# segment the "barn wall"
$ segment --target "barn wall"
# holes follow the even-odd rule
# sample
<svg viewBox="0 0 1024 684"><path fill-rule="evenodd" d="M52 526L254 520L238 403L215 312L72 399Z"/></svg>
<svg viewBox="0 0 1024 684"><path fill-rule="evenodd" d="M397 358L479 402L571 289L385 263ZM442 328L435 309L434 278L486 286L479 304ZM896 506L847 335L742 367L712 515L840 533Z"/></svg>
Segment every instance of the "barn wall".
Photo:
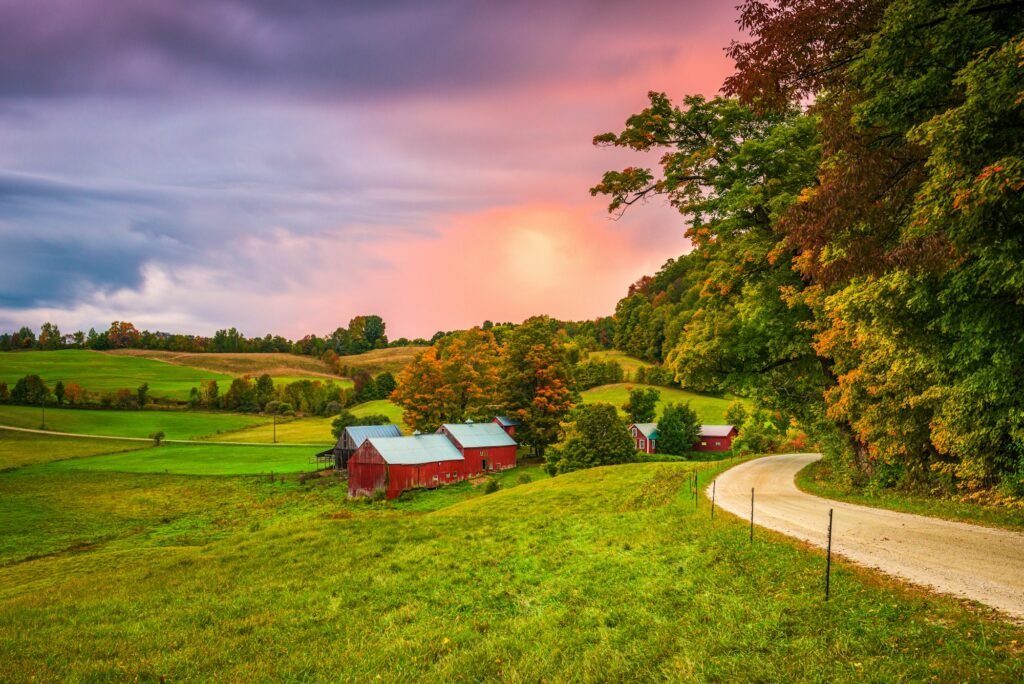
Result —
<svg viewBox="0 0 1024 684"><path fill-rule="evenodd" d="M465 472L470 475L477 475L485 472L482 461L487 460L486 471L505 470L516 466L516 448L513 444L508 446L460 449L465 459Z"/></svg>
<svg viewBox="0 0 1024 684"><path fill-rule="evenodd" d="M449 484L466 479L466 475L463 461L443 461L413 465L390 465L388 469L389 473L387 490L387 497L391 499L396 498L404 491L417 488L434 488L445 484Z"/></svg>
<svg viewBox="0 0 1024 684"><path fill-rule="evenodd" d="M735 433L725 437L716 437L700 438L693 448L694 451L703 452L721 452L730 451L732 447L732 443Z"/></svg>
<svg viewBox="0 0 1024 684"><path fill-rule="evenodd" d="M349 496L366 496L371 495L378 489L385 489L387 485L387 466L383 459L373 446L367 441L353 454L348 463L348 474Z"/></svg>

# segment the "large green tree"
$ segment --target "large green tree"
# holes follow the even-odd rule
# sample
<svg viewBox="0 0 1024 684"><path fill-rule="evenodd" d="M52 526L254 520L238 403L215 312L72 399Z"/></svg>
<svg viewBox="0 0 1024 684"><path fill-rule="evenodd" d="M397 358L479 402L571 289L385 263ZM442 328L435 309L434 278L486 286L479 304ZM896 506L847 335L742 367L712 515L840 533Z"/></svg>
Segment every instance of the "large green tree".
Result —
<svg viewBox="0 0 1024 684"><path fill-rule="evenodd" d="M528 319L508 333L502 361L502 408L506 414L519 420L522 426L517 430L517 439L532 448L535 455L543 456L546 448L560 439L562 432L561 423L574 404L576 397L572 387L572 365L569 358L569 348L556 323L545 315Z"/></svg>
<svg viewBox="0 0 1024 684"><path fill-rule="evenodd" d="M627 424L612 405L603 403L581 404L575 411L575 419L572 423L566 441L556 448L549 449L546 455L546 469L552 474L563 473L592 467L634 462L637 453Z"/></svg>

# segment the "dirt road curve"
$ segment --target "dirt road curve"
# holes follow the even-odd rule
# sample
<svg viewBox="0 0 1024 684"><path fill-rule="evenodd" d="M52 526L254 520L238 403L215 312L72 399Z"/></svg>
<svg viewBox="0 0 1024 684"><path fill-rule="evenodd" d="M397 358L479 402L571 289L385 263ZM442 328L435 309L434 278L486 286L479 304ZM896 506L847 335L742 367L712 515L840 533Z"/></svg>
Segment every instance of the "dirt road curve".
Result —
<svg viewBox="0 0 1024 684"><path fill-rule="evenodd" d="M866 507L824 499L801 492L794 484L795 475L805 466L821 457L817 454L797 454L766 457L742 464L717 477L716 505L744 519L750 516L751 487L755 489L754 523L821 547L825 547L829 508L834 509L833 552L855 562L942 592L975 600L1024 620L1024 534L1015 532Z"/></svg>

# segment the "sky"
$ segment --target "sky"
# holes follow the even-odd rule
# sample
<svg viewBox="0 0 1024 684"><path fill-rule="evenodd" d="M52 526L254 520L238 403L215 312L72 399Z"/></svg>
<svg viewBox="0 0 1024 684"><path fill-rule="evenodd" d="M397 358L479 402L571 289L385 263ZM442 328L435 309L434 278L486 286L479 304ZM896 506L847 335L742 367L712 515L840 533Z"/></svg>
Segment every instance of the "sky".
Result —
<svg viewBox="0 0 1024 684"><path fill-rule="evenodd" d="M358 314L383 315L390 337L417 337L492 321L517 321L541 313L575 321L610 314L630 283L688 249L681 215L657 199L613 221L605 200L588 192L605 170L658 160L591 146L594 134L621 129L627 116L645 107L647 91L713 96L732 69L722 50L736 34L734 3L684 0L517 2L444 0L393 2L230 0L0 0L0 332L53 321L66 333L128 319L140 328L207 335L233 325L247 335L328 333Z"/></svg>

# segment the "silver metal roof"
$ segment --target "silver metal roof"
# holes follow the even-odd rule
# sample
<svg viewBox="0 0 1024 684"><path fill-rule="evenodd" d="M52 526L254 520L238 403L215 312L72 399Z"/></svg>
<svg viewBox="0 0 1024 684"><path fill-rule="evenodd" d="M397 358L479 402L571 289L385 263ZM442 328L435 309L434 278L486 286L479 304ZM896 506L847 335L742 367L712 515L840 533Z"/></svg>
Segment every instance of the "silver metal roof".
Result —
<svg viewBox="0 0 1024 684"><path fill-rule="evenodd" d="M445 461L464 461L462 454L444 434L429 434L400 437L369 437L368 441L377 450L387 463L394 464L411 465Z"/></svg>
<svg viewBox="0 0 1024 684"><path fill-rule="evenodd" d="M500 415L495 417L499 424L505 427L516 426L522 425L519 420L502 415Z"/></svg>
<svg viewBox="0 0 1024 684"><path fill-rule="evenodd" d="M441 430L445 431L453 437L464 448L480 448L510 446L516 446L516 441L509 436L499 424L492 423L467 423L445 424L441 426Z"/></svg>
<svg viewBox="0 0 1024 684"><path fill-rule="evenodd" d="M373 437L399 437L403 435L400 430L395 424L387 424L376 426L350 426L345 428L345 432L349 435L356 449L368 438Z"/></svg>
<svg viewBox="0 0 1024 684"><path fill-rule="evenodd" d="M702 425L700 435L702 437L724 437L729 436L730 432L736 428L732 425Z"/></svg>
<svg viewBox="0 0 1024 684"><path fill-rule="evenodd" d="M647 439L658 439L657 430L657 423L637 423L633 424Z"/></svg>

